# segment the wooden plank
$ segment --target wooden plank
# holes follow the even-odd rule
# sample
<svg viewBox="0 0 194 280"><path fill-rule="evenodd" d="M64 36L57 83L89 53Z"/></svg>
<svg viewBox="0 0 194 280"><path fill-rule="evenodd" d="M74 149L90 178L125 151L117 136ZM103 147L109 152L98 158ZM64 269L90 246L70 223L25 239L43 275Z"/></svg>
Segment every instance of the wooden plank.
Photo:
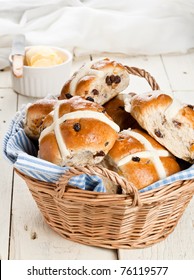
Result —
<svg viewBox="0 0 194 280"><path fill-rule="evenodd" d="M72 74L76 71L79 70L80 67L83 66L83 65L91 60L91 57L86 55L85 56L75 57L74 57L73 61L71 74Z"/></svg>
<svg viewBox="0 0 194 280"><path fill-rule="evenodd" d="M179 222L175 230L166 240L151 247L143 249L135 250L119 250L119 259L125 260L128 259L194 259L194 252L192 244L194 244L194 198L190 203L183 216ZM172 87L174 96L181 100L183 102L190 104L194 104L194 96L192 91L189 91L189 89L193 88L193 79L189 78L188 85L179 81L184 74L184 69L188 70L190 66L188 66L188 57L190 54L185 56L185 61L183 55L177 56L168 56L168 59L163 59L167 78L171 87ZM178 80L178 84L174 83ZM176 67L179 68L175 71Z"/></svg>
<svg viewBox="0 0 194 280"><path fill-rule="evenodd" d="M119 250L119 260L130 260L134 259L147 260L169 260L167 259L174 260L189 260L194 259L194 252L193 248L194 240L194 198L193 198L184 213L181 219L175 229L174 232L169 235L165 240L150 247L142 249L138 249L126 250L123 249Z"/></svg>
<svg viewBox="0 0 194 280"><path fill-rule="evenodd" d="M46 224L25 183L18 175L15 175L14 184L14 199L12 213L13 211L11 238L10 259L18 260L27 259L41 259L45 260L66 259L90 260L105 259L109 260L116 259L116 252L113 250L103 249L80 244L64 239L56 233Z"/></svg>
<svg viewBox="0 0 194 280"><path fill-rule="evenodd" d="M171 86L172 90L179 91L190 90L194 90L194 53L193 51L191 52L186 54L178 55L163 55L162 58L166 72L170 81Z"/></svg>
<svg viewBox="0 0 194 280"><path fill-rule="evenodd" d="M11 206L12 184L12 178L13 170L12 166L8 161L4 159L4 158L1 152L0 157L0 167L1 165L0 172L0 208L1 206L0 216L0 259L8 259L9 238L11 210ZM17 95L10 89L0 89L0 144L2 148L2 143L4 136L7 131L10 122L14 115L16 111ZM0 83L2 86L4 77L0 71Z"/></svg>
<svg viewBox="0 0 194 280"><path fill-rule="evenodd" d="M192 91L174 91L173 93L174 97L175 97L180 100L184 103L194 105L194 92Z"/></svg>
<svg viewBox="0 0 194 280"><path fill-rule="evenodd" d="M11 76L10 68L9 67L5 68L6 69L0 71L0 88L11 88L12 85Z"/></svg>
<svg viewBox="0 0 194 280"><path fill-rule="evenodd" d="M14 182L13 218L12 219L11 236L10 259L110 259L108 260L116 259L117 255L115 250L111 250L82 245L62 238L56 233L46 224L29 191L23 180L19 176L15 175ZM72 73L78 69L84 62L89 60L89 56L83 60L79 58L74 61L72 69ZM19 109L23 103L24 104L34 101L34 99L22 96L19 96Z"/></svg>

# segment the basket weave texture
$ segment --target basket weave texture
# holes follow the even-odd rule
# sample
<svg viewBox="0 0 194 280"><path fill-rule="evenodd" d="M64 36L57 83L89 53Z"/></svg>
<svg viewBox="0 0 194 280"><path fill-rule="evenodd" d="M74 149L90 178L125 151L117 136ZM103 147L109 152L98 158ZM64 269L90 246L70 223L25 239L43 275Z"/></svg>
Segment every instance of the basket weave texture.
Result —
<svg viewBox="0 0 194 280"><path fill-rule="evenodd" d="M15 170L25 181L45 220L52 229L65 238L79 243L111 249L128 248L143 248L154 244L165 239L174 229L187 206L194 194L194 180L182 180L145 192L141 193L128 181L116 173L105 168L94 166L89 166L85 167L72 167L61 177L57 183L47 183L39 181L21 173L19 170ZM76 188L68 185L69 178L80 174L97 175L102 178L105 177L123 188L123 194L111 194L88 191ZM154 91L160 88L154 79L146 70L125 66L129 74L137 75L146 79Z"/></svg>
<svg viewBox="0 0 194 280"><path fill-rule="evenodd" d="M83 244L113 249L124 248L143 248L154 244L166 238L174 229L177 223L191 199L194 193L194 180L179 181L154 190L142 193L138 193L137 189L123 178L114 172L104 168L94 167L88 167L82 168L72 168L62 176L57 184L45 183L32 179L25 175L19 174L25 181L30 191L46 221L53 229L65 238ZM111 181L120 184L127 194L110 194L88 191L77 189L68 185L68 181L71 177L84 173L92 175L107 176Z"/></svg>

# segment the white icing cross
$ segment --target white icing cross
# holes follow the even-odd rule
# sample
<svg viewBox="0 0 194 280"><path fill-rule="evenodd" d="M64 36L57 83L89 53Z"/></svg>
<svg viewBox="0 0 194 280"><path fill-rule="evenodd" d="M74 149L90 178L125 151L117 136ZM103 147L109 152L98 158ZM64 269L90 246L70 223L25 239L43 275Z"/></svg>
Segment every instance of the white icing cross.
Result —
<svg viewBox="0 0 194 280"><path fill-rule="evenodd" d="M118 162L118 166L121 166L129 162L134 157L150 158L153 162L158 175L160 179L162 179L166 177L166 172L164 167L160 159L160 157L166 157L170 155L170 154L168 151L164 150L160 150L154 149L150 142L142 135L136 132L128 130L125 130L122 132L130 136L131 136L136 139L143 144L146 150L147 151L138 152L131 155L129 155L125 157Z"/></svg>
<svg viewBox="0 0 194 280"><path fill-rule="evenodd" d="M54 110L53 119L53 123L48 127L43 130L40 136L39 141L40 142L46 135L50 133L54 130L57 141L61 155L63 161L68 155L69 157L70 153L66 146L66 145L63 138L62 137L60 128L60 124L67 120L74 119L86 118L91 119L96 119L108 125L114 130L117 132L121 131L120 130L119 126L111 120L103 113L98 112L89 110L83 110L72 112L65 114L60 118L59 117L59 107L61 106L57 106Z"/></svg>
<svg viewBox="0 0 194 280"><path fill-rule="evenodd" d="M75 95L75 91L78 83L80 79L87 75L92 75L102 77L104 76L104 72L99 70L93 69L91 69L92 65L93 65L98 61L92 61L87 63L79 69L79 70L75 75L75 77L71 80L70 85L70 94Z"/></svg>

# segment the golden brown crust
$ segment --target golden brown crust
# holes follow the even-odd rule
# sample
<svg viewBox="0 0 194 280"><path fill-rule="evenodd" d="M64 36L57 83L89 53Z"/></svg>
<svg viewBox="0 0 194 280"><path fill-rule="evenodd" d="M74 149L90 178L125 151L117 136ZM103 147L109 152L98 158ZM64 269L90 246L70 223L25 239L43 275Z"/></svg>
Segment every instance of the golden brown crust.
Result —
<svg viewBox="0 0 194 280"><path fill-rule="evenodd" d="M188 125L190 127L194 129L194 106L190 105L186 105L188 106L185 106L181 109L183 110L180 110L179 114L180 114L182 119L184 123Z"/></svg>
<svg viewBox="0 0 194 280"><path fill-rule="evenodd" d="M90 148L88 149L99 152L103 151L106 154L112 147L114 143L117 136L116 132L113 131L111 127L106 124L103 123L98 121L99 120L89 119L79 119L69 120L62 124L61 127L61 133L64 140L68 149L76 151L77 150ZM74 131L74 124L79 123L81 128L79 132Z"/></svg>
<svg viewBox="0 0 194 280"><path fill-rule="evenodd" d="M158 176L153 164L153 162L149 161L147 160L149 159L142 159L141 162L130 162L127 164L119 168L120 172L121 175L125 177L128 181L133 183L139 190L153 183L154 182L158 181Z"/></svg>
<svg viewBox="0 0 194 280"><path fill-rule="evenodd" d="M132 96L134 97L128 99L129 101L127 105L127 99L125 100L126 106L132 115L137 121L142 128L143 128L162 145L167 149L175 156L188 162L193 163L194 161L194 152L192 147L194 142L194 106L181 103L179 100L171 96L160 91L154 91L152 92L138 95Z"/></svg>
<svg viewBox="0 0 194 280"><path fill-rule="evenodd" d="M52 132L47 135L41 140L41 145L39 146L39 150L38 154L39 158L40 158L55 164L58 165L60 165L61 160L61 156L59 151L58 146L54 132ZM50 152L50 148L51 146L54 152Z"/></svg>
<svg viewBox="0 0 194 280"><path fill-rule="evenodd" d="M117 74L119 69L120 71L121 69L121 71L125 69L123 65L122 64L115 61L108 59L110 58L106 58L102 60L100 60L98 61L93 64L92 69L101 70L109 70L107 69L111 70L114 69L113 72L113 74Z"/></svg>
<svg viewBox="0 0 194 280"><path fill-rule="evenodd" d="M99 112L103 112L107 115L106 116L110 118L106 113L103 107L100 105L94 102L91 102L87 100L84 100L84 99L77 96L75 96L70 99L61 101L60 104L59 113L59 117L60 117L65 114L79 110L90 110Z"/></svg>
<svg viewBox="0 0 194 280"><path fill-rule="evenodd" d="M68 119L60 124L60 134L66 147L70 154L65 156L61 154L60 148L56 139L57 138L53 131L40 139L39 147L40 145L40 150L39 154L40 158L48 160L59 165L70 164L68 165L76 164L75 154L80 155L80 158L82 153L85 155L79 163L80 165L93 164L97 161L97 163L104 158L104 157L112 147L117 137L117 133L112 127L107 124L92 117L90 118L84 118L84 115L83 118ZM112 120L106 113L103 107L93 102L87 101L77 96L70 99L59 102L59 108L55 107L58 111L58 117L61 118L66 114L78 111L91 111L98 112L105 116L109 119ZM53 111L45 118L42 127L45 129L50 126L53 122ZM87 155L89 157L87 160Z"/></svg>
<svg viewBox="0 0 194 280"><path fill-rule="evenodd" d="M139 152L145 151L145 148L143 144L138 140L137 139L126 134L121 131L118 135L118 137L114 145L113 150L112 148L109 152L109 156L116 162L117 162L124 157L130 154L133 154ZM161 145L145 132L143 130L137 129L133 129L132 131L136 132L144 136L150 143L153 147L154 148L159 150L160 149L164 149Z"/></svg>
<svg viewBox="0 0 194 280"><path fill-rule="evenodd" d="M67 99L66 94L70 92L70 85L72 78L68 80L65 84L62 89L61 94L58 98L60 100Z"/></svg>
<svg viewBox="0 0 194 280"><path fill-rule="evenodd" d="M169 175L176 173L180 171L180 167L178 163L177 162L174 157L161 157L161 162L162 160L163 165L165 168L167 175L167 176L171 176Z"/></svg>
<svg viewBox="0 0 194 280"><path fill-rule="evenodd" d="M134 115L137 116L139 115L137 114L144 114L147 110L151 110L153 106L154 109L155 108L159 107L164 109L162 110L164 110L171 104L173 100L172 99L169 95L164 94L158 91L158 94L154 94L154 96L152 93L143 95L137 95L133 98L132 99L131 105L133 109L132 110Z"/></svg>
<svg viewBox="0 0 194 280"><path fill-rule="evenodd" d="M86 76L81 79L81 80L78 84L76 88L75 94L82 97L83 98L87 97L88 93L89 95L90 90L91 82L92 84L95 80L96 79L95 76Z"/></svg>
<svg viewBox="0 0 194 280"><path fill-rule="evenodd" d="M139 114L140 116L144 114L148 111L157 110L163 111L165 114L165 110L173 103L173 99L171 96L161 92L162 91L157 91L155 92L151 92L147 94L141 95L135 95L135 96L131 101L131 109L132 113L138 120L139 118ZM182 107L180 107L178 112L177 113L184 123L188 124L190 127L194 128L194 106L192 105L182 104Z"/></svg>
<svg viewBox="0 0 194 280"><path fill-rule="evenodd" d="M117 163L120 159L126 156L130 153L131 154L139 152L144 150L144 146L136 139L125 134L121 133L119 133L118 137L112 149L108 153L112 160Z"/></svg>
<svg viewBox="0 0 194 280"><path fill-rule="evenodd" d="M116 169L120 175L124 176L127 180L131 182L139 189L141 189L159 180L160 179L155 166L151 158L137 158L135 153L146 151L145 146L138 139L126 134L120 131L119 136L114 145L112 149L109 151L107 159L112 166L112 168ZM170 155L165 157L159 157L164 167L167 176L175 173L180 171L180 167L173 156ZM144 136L156 150L161 150L165 151L165 148L162 146L146 133L138 129L131 130ZM134 155L135 158L120 166L117 166L120 160L128 155Z"/></svg>
<svg viewBox="0 0 194 280"><path fill-rule="evenodd" d="M79 95L83 98L93 98L95 102L99 103L101 105L108 101L122 91L128 86L129 82L129 75L124 66L121 64L106 58L93 63L91 62L81 67L71 78L63 87L60 95L59 100L67 99L71 96ZM75 83L75 87L71 88L72 83Z"/></svg>
<svg viewBox="0 0 194 280"><path fill-rule="evenodd" d="M138 124L135 119L131 116L131 114L125 111L124 106L124 101L118 96L115 97L108 102L103 105L108 115L112 118L114 122L118 124L120 128L120 130L131 128L134 128L138 126Z"/></svg>
<svg viewBox="0 0 194 280"><path fill-rule="evenodd" d="M34 139L38 139L38 138L40 134L40 128L42 124L44 119L54 108L54 107L58 101L54 99L41 99L32 104L27 108L25 120L24 129L25 133L31 138Z"/></svg>
<svg viewBox="0 0 194 280"><path fill-rule="evenodd" d="M131 182L139 189L141 189L159 180L159 178L154 165L153 162L146 158L142 158L140 162L137 162L131 161L125 165L121 167L120 168L120 174L122 174L127 180ZM166 176L169 176L180 171L180 168L178 164L173 157L164 157L160 159L166 171Z"/></svg>

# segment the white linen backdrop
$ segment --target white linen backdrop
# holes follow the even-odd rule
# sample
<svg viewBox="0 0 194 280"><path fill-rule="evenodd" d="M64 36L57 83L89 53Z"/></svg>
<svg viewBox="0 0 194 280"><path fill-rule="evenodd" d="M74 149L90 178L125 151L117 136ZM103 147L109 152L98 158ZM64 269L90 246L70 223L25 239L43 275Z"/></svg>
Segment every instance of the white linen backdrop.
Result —
<svg viewBox="0 0 194 280"><path fill-rule="evenodd" d="M91 0L6 0L0 2L0 68L6 67L8 54L10 50L13 38L15 34L22 33L26 35L26 45L53 45L67 48L75 53L75 55L81 55L86 53L103 52L112 52L123 53L131 55L137 55L142 54L149 55L169 53L184 53L194 46L194 0Z"/></svg>

